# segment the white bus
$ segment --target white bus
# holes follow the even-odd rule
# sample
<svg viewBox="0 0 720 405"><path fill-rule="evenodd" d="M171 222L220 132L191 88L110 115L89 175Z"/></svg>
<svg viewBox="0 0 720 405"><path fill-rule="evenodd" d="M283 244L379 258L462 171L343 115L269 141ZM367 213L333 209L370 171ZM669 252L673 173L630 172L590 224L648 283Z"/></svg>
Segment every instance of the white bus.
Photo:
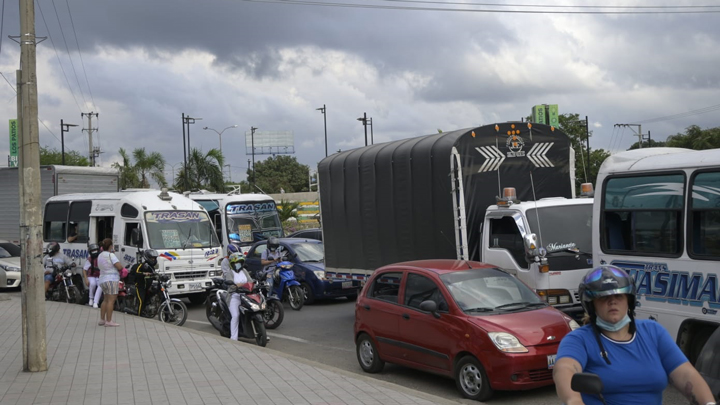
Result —
<svg viewBox="0 0 720 405"><path fill-rule="evenodd" d="M690 361L694 363L708 338L720 323L720 294L718 278L720 271L720 149L697 151L675 148L650 148L623 152L610 156L601 166L597 180L599 191L595 199L593 218L593 245L594 263L615 265L624 269L635 279L638 295L637 319L655 319L670 332Z"/></svg>
<svg viewBox="0 0 720 405"><path fill-rule="evenodd" d="M128 270L137 260L144 249L156 249L159 255L157 271L172 275L172 285L168 293L177 297L187 296L193 303L204 302L205 287L212 285L211 277L222 277L222 271L216 262L221 253L221 249L208 214L199 204L179 194L157 190L141 189L110 193L96 193L68 194L51 197L45 204L43 220L43 238L46 243L53 241L59 242L63 253L81 268L88 254L87 243L99 243L106 238L112 238L117 257ZM77 225L77 238L69 243L70 221Z"/></svg>
<svg viewBox="0 0 720 405"><path fill-rule="evenodd" d="M188 197L202 205L209 213L219 238L225 248L231 243L237 245L245 254L255 242L272 236L283 237L283 229L278 213L275 201L272 197L264 194L237 194L233 192L225 194L201 192L189 193Z"/></svg>

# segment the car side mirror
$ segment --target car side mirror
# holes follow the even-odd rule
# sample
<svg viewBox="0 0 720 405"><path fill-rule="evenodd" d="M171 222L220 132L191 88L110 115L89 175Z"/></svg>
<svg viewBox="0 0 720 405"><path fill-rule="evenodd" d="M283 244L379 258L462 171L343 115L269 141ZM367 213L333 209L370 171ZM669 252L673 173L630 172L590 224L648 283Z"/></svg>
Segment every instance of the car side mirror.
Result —
<svg viewBox="0 0 720 405"><path fill-rule="evenodd" d="M577 373L572 376L571 383L571 389L574 391L587 394L591 394L601 396L603 385L602 381L598 375L591 373Z"/></svg>
<svg viewBox="0 0 720 405"><path fill-rule="evenodd" d="M434 317L439 318L440 318L440 314L437 312L438 306L436 302L432 300L427 300L420 303L420 309L426 312L430 312Z"/></svg>

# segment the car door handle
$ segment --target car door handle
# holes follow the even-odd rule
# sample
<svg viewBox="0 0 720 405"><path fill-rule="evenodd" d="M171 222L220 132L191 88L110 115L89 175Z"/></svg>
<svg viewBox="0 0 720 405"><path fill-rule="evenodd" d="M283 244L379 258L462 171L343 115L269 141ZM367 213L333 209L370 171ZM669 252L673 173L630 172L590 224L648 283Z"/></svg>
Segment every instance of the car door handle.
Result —
<svg viewBox="0 0 720 405"><path fill-rule="evenodd" d="M366 304L366 305L363 306L363 308L369 311L370 310L370 306Z"/></svg>
<svg viewBox="0 0 720 405"><path fill-rule="evenodd" d="M402 318L403 318L407 320L411 319L410 318L409 314L402 314Z"/></svg>

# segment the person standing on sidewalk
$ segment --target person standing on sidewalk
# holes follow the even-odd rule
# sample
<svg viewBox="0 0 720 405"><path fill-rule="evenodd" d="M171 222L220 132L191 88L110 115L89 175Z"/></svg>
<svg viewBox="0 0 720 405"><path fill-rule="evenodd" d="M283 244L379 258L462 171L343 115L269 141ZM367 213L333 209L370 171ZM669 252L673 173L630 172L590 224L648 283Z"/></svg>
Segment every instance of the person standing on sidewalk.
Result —
<svg viewBox="0 0 720 405"><path fill-rule="evenodd" d="M119 289L120 273L124 268L114 253L113 239L107 238L101 242L103 250L98 257L98 266L100 270L100 279L99 277L100 286L105 297L101 306L101 319L98 324L100 326L115 327L120 325L112 321L112 313Z"/></svg>
<svg viewBox="0 0 720 405"><path fill-rule="evenodd" d="M99 268L97 259L100 253L100 247L96 244L88 244L88 250L89 254L83 267L85 282L89 290L89 300L88 305L98 309L98 303L102 294L102 290L99 286L100 269Z"/></svg>

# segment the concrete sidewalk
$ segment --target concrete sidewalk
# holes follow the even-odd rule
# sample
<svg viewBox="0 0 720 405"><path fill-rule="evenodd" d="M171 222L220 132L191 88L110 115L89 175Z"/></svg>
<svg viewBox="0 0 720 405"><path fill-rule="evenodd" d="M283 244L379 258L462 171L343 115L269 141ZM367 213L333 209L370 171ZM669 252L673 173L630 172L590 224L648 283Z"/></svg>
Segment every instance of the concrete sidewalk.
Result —
<svg viewBox="0 0 720 405"><path fill-rule="evenodd" d="M249 343L232 341L213 335L138 317L115 313L114 320L122 325L116 328L98 327L99 310L75 304L46 302L48 372L28 373L22 371L21 304L19 292L3 295L11 298L0 303L0 404L256 404L421 404L458 404L445 399L411 391L399 386L291 357L268 348L260 348ZM268 346L281 343L274 339Z"/></svg>

